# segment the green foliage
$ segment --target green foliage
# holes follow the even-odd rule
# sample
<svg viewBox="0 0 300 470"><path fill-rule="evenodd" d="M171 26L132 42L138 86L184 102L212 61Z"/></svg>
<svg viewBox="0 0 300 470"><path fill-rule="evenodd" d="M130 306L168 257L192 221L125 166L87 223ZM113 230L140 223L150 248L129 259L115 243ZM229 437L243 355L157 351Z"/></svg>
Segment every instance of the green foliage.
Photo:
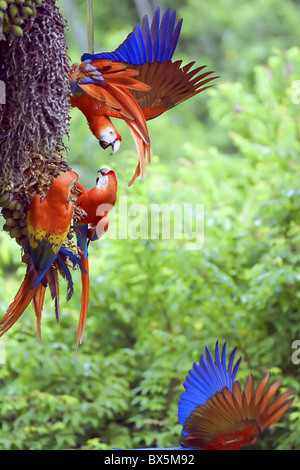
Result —
<svg viewBox="0 0 300 470"><path fill-rule="evenodd" d="M188 49L189 54L195 57L200 53L209 60L208 64L212 63L223 79L250 78L253 67L258 64L266 61L271 50L275 47L286 49L294 45L298 45L299 41L297 30L298 16L299 11L297 2L290 0L279 2L275 0L255 0L250 2L244 1L237 2L233 0L216 0L208 7L207 3L196 0L186 0L180 11L184 19L184 24L189 25L183 28L182 37L186 38L185 45ZM181 6L182 2L175 1L175 6Z"/></svg>
<svg viewBox="0 0 300 470"><path fill-rule="evenodd" d="M73 109L71 124L70 157L84 184L93 186L97 169L109 165L117 171L119 179L119 197L127 196L129 205L139 203L149 208L156 203L197 203L205 206L205 241L202 250L187 251L185 240L113 239L108 236L90 246L91 284L90 306L83 343L78 352L74 352L80 301L80 275L75 273L75 294L69 302L62 300L62 325L56 325L51 300L47 297L42 322L42 342L36 338L34 314L31 306L4 337L7 363L0 366L0 449L108 449L112 447L177 446L181 429L177 422L177 405L185 376L206 345L213 349L216 339L227 342L230 350L237 345L243 359L239 374L242 385L250 371L257 382L268 369L272 372L272 379L283 378L282 391L293 386L296 391L295 405L274 427L263 434L255 447L259 449L300 449L300 410L299 393L300 366L292 363L292 342L299 337L300 231L299 208L299 105L295 103L294 82L300 74L300 49L293 47L287 50L274 50L265 64L248 68L246 81L244 71L210 90L206 97L200 96L149 124L153 153L152 165L148 166L146 179L137 181L132 188L126 187L136 165L136 153L129 134L121 122L118 127L123 135L122 150L108 160L87 128L83 117ZM4 312L22 280L23 268L18 268L17 251L2 233L0 251L1 277L7 279L0 286ZM264 18L259 9L276 2L258 0L244 6L241 25L236 19L232 25L232 32L246 48L246 33L242 27L249 11L259 24ZM202 2L187 0L184 7L185 25L190 21ZM269 15L282 14L285 5L292 36L293 27L292 2L287 2L281 7L277 6ZM216 1L210 13L223 24L230 18ZM252 43L245 52L245 64L248 53L258 63ZM198 120L192 111L201 106L204 119ZM267 40L262 53L269 48ZM222 68L215 66L222 75Z"/></svg>

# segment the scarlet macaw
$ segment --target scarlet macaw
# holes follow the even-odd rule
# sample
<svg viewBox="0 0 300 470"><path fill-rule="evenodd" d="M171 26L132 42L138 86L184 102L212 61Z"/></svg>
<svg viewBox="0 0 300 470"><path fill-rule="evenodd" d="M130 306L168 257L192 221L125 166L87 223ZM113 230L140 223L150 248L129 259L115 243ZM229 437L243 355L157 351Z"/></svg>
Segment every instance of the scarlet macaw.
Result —
<svg viewBox="0 0 300 470"><path fill-rule="evenodd" d="M41 202L40 194L36 194L31 201L27 216L27 243L28 251L37 273L32 288L36 287L43 280L46 273L56 258L69 231L73 215L74 207L69 197L70 192L78 179L78 174L72 171L68 171L59 175L52 183L45 197Z"/></svg>
<svg viewBox="0 0 300 470"><path fill-rule="evenodd" d="M160 21L160 9L157 7L150 27L147 14L143 18L141 27L137 25L124 41L115 51L92 55L87 53L81 57L82 64L73 64L70 70L69 75L71 90L70 102L73 107L78 107L85 115L91 130L103 148L112 147L112 154L119 149L122 138L109 118L114 117L122 119L127 123L136 144L138 155L138 164L130 186L140 174L144 178L145 172L146 154L150 164L150 140L146 121L154 118L171 108L197 94L209 87L207 83L216 78L210 76L213 72L200 73L205 66L198 67L191 71L195 62L191 62L181 68L182 61L171 62L177 45L182 24L181 18L176 25L176 12L167 9Z"/></svg>
<svg viewBox="0 0 300 470"><path fill-rule="evenodd" d="M226 368L226 342L220 354L218 341L215 348L215 360L212 356L208 348L206 348L206 357L202 355L199 362L190 371L184 386L186 391L181 395L178 411L179 421L183 426L181 441L181 445L195 449L214 450L238 450L246 444L255 444L261 433L277 421L286 412L293 402L293 398L288 399L295 391L289 390L274 398L283 380L276 380L267 388L270 377L269 372L263 377L255 389L252 373L249 375L242 390L239 382L235 378L241 359L233 365L236 352L236 347L229 357L228 365Z"/></svg>
<svg viewBox="0 0 300 470"><path fill-rule="evenodd" d="M252 375L249 375L242 391L239 381L234 380L241 362L241 358L234 364L237 347L231 352L227 365L226 361L227 349L225 342L220 355L219 344L217 340L215 348L215 358L213 358L208 348L206 348L206 355L200 355L199 364L195 363L189 373L184 384L185 391L181 395L178 406L178 416L179 422L183 427L180 442L182 447L168 448L170 450L201 449L206 450L237 450L248 444L255 444L261 433L281 418L293 402L293 398L289 398L295 391L289 390L274 398L282 382L281 380L276 380L267 388L270 376L269 372L263 377L255 390Z"/></svg>
<svg viewBox="0 0 300 470"><path fill-rule="evenodd" d="M81 192L76 202L77 207L83 210L85 213L76 225L77 238L81 261L83 268L81 271L82 285L82 290L81 309L77 335L76 350L80 342L81 345L86 320L89 300L89 275L88 252L88 243L101 237L107 231L109 222L107 215L116 203L117 195L117 179L114 171L105 169L101 169L98 173L102 175L97 179L96 186L88 191L77 182L76 186Z"/></svg>
<svg viewBox="0 0 300 470"><path fill-rule="evenodd" d="M70 250L62 245L69 231L74 209L73 203L69 199L69 194L79 176L74 172L69 171L59 175L52 183L43 201L38 193L31 199L27 215L27 247L30 258L24 279L12 303L0 323L0 337L17 321L32 300L37 320L38 335L41 336L40 323L46 287L49 285L52 297L55 301L56 318L59 322L59 298L58 271L68 282L68 292L67 299L69 300L73 293L73 286L72 277L67 264L67 258L82 268L79 258Z"/></svg>

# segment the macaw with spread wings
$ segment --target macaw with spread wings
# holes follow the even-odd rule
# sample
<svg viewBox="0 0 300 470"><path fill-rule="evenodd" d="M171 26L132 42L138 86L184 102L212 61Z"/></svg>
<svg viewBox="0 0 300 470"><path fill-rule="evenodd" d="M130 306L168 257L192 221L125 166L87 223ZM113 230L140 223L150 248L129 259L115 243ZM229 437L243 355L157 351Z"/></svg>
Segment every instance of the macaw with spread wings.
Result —
<svg viewBox="0 0 300 470"><path fill-rule="evenodd" d="M111 121L110 117L123 119L129 127L137 148L138 158L138 164L134 175L129 185L133 183L138 176L145 177L146 156L150 164L150 139L146 121L154 118L211 86L209 82L218 77L211 76L212 72L203 72L204 66L192 68L195 62L191 62L182 67L182 60L172 61L173 56L178 42L182 24L181 18L176 25L176 11L166 10L160 19L160 8L157 8L150 27L148 16L144 16L141 26L137 24L125 40L115 51L96 54L83 54L80 64L73 64L69 71L70 87L71 91L70 100L71 105L81 110L86 117L91 130L98 140L102 148L112 147L112 155L119 149L122 138Z"/></svg>
<svg viewBox="0 0 300 470"><path fill-rule="evenodd" d="M241 362L241 358L235 362L237 347L232 351L227 362L227 347L225 342L221 352L217 340L214 358L206 346L206 354L202 354L198 363L194 363L183 385L185 390L181 395L178 406L178 418L182 428L180 441L181 447L167 448L154 448L158 450L190 450L194 449L203 450L238 450L248 444L254 445L263 432L281 418L291 405L294 399L289 397L295 392L291 389L286 391L276 397L277 392L282 384L282 380L276 380L269 385L270 373L265 374L255 389L252 373L249 375L243 389L236 377Z"/></svg>

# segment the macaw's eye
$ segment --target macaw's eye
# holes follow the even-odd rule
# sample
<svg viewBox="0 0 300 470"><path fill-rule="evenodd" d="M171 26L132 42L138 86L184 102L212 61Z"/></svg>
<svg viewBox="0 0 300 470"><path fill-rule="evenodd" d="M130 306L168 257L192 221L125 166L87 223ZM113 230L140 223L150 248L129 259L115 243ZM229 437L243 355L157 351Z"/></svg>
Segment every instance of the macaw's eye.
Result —
<svg viewBox="0 0 300 470"><path fill-rule="evenodd" d="M103 176L110 171L108 170L110 169L105 168L101 168L98 172L99 174L100 172L102 176Z"/></svg>
<svg viewBox="0 0 300 470"><path fill-rule="evenodd" d="M96 186L98 184L99 178L98 176L96 179Z"/></svg>

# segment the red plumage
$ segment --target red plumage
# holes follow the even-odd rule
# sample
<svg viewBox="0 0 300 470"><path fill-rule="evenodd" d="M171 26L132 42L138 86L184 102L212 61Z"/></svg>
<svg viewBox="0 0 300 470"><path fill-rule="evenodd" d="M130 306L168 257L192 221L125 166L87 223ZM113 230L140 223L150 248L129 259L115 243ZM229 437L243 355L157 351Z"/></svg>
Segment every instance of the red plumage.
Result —
<svg viewBox="0 0 300 470"><path fill-rule="evenodd" d="M80 249L80 255L83 268L81 272L82 287L81 308L77 335L76 348L82 341L87 315L89 299L89 273L88 250L88 244L90 240L98 239L107 231L109 222L107 215L110 210L114 207L117 199L117 179L114 171L103 169L100 172L102 176L98 178L96 187L88 190L81 185L77 184L77 188L81 193L76 202L77 207L83 210L85 213L77 224L77 233L78 245Z"/></svg>
<svg viewBox="0 0 300 470"><path fill-rule="evenodd" d="M213 450L238 450L246 444L255 444L260 434L278 420L292 404L294 398L288 399L294 392L290 390L274 398L281 384L281 379L274 382L267 388L271 373L266 373L255 390L253 376L249 375L242 391L239 381L235 381L231 391L226 387L209 398L205 404L197 406L187 419L183 428L183 434L181 438L181 444L186 447L192 447L196 449Z"/></svg>

